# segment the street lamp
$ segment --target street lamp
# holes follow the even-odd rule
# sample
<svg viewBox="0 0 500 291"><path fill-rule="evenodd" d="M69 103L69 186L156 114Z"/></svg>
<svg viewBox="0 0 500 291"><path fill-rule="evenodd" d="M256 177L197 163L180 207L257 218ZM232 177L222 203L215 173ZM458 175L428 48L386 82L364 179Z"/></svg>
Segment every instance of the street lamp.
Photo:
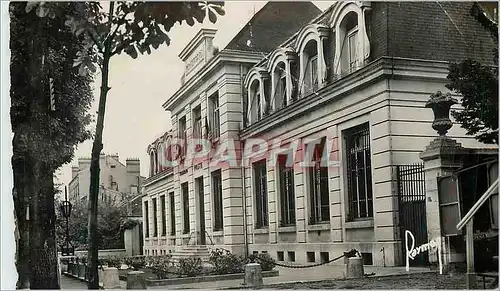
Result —
<svg viewBox="0 0 500 291"><path fill-rule="evenodd" d="M69 256L74 255L74 248L70 241L69 236L69 219L71 212L72 205L69 200L68 202L67 193L67 188L65 185L65 201L63 201L60 207L61 212L62 216L66 219L66 237L64 245L62 249L62 255L65 256Z"/></svg>

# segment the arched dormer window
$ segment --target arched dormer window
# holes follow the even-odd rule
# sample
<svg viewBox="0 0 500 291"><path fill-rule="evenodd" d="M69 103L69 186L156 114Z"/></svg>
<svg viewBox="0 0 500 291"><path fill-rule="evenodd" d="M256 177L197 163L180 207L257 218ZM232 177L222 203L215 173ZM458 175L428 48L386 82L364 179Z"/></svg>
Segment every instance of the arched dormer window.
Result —
<svg viewBox="0 0 500 291"><path fill-rule="evenodd" d="M296 61L296 53L290 48L279 48L272 53L269 59L268 66L268 70L271 74L271 99L270 97L271 109L274 111L281 109L291 103L294 98L293 94L295 85L298 81L292 71L292 67L295 67Z"/></svg>
<svg viewBox="0 0 500 291"><path fill-rule="evenodd" d="M299 57L300 69L300 83L299 87L301 96L306 96L320 88L326 83L327 71L324 48L328 34L329 29L327 26L320 24L311 24L304 27L299 34L297 38L297 45Z"/></svg>
<svg viewBox="0 0 500 291"><path fill-rule="evenodd" d="M249 115L251 122L260 120L262 117L262 106L261 85L261 81L259 80L254 80L251 84L248 93L249 91L249 103L248 103L250 107L249 110Z"/></svg>
<svg viewBox="0 0 500 291"><path fill-rule="evenodd" d="M245 79L245 86L247 89L247 98L246 103L247 105L246 112L248 124L252 124L261 119L267 114L268 109L268 105L266 93L267 92L266 87L268 76L267 72L261 68L253 67L248 73Z"/></svg>
<svg viewBox="0 0 500 291"><path fill-rule="evenodd" d="M273 90L274 94L272 99L273 103L273 110L278 110L286 106L287 106L287 73L284 62L278 63L273 72L272 78Z"/></svg>
<svg viewBox="0 0 500 291"><path fill-rule="evenodd" d="M354 72L365 64L370 54L370 45L366 31L365 12L369 7L369 3L365 1L347 1L345 2L339 2L333 10L331 22L335 30L336 40L334 67L334 71L337 76L340 76Z"/></svg>
<svg viewBox="0 0 500 291"><path fill-rule="evenodd" d="M154 148L151 144L149 147L148 145L148 153L150 157L150 176L153 176L155 173L155 161Z"/></svg>

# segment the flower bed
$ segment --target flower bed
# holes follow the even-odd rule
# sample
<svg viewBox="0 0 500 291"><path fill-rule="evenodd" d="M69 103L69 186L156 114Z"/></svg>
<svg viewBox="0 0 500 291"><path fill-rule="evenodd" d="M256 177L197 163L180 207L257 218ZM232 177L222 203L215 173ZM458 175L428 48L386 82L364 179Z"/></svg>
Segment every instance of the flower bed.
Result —
<svg viewBox="0 0 500 291"><path fill-rule="evenodd" d="M131 271L143 271L148 284L152 286L159 286L169 284L182 284L196 282L205 282L219 280L223 280L240 279L244 278L244 268L246 264L256 262L261 264L264 277L273 276L277 276L279 271L274 271L274 259L267 254L252 255L246 259L241 256L233 254L226 250L216 249L211 251L209 262L204 264L200 258L184 258L175 263L171 259L171 255L159 256L146 256L112 257L100 258L99 263L101 266L114 267L118 268L120 280L126 281L127 274ZM76 276L80 276L85 278L85 270L81 275L78 267L79 263L86 262L86 258L80 258L68 263L69 270L73 270Z"/></svg>

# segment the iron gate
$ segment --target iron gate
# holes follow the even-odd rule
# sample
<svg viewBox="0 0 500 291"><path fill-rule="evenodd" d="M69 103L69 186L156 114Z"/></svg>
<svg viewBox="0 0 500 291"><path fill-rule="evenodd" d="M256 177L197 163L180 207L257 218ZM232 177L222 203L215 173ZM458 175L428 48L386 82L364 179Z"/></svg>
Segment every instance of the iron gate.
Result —
<svg viewBox="0 0 500 291"><path fill-rule="evenodd" d="M427 243L428 238L427 234L426 215L426 209L425 176L423 163L418 163L409 165L401 165L397 166L397 177L399 204L399 213L400 231L404 258L406 258L405 235L405 230L411 231L415 239L415 247ZM429 264L428 257L426 254L418 255L414 260L410 260L410 265L415 266L424 266Z"/></svg>

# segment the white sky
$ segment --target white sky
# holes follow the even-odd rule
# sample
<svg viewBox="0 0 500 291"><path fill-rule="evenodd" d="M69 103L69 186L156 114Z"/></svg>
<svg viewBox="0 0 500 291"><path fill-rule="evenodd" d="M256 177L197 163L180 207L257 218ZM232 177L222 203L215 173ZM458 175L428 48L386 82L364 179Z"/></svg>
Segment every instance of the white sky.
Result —
<svg viewBox="0 0 500 291"><path fill-rule="evenodd" d="M140 56L135 60L125 55L116 56L111 60L109 82L111 89L108 94L103 135L104 154L118 153L121 162L125 163L126 158L139 158L141 162L141 175L146 176L149 172L149 160L146 151L147 146L166 131L170 129L170 115L161 106L180 86L180 78L183 72L183 64L178 55L184 47L203 25L197 24L191 27L184 22L183 26L175 25L168 34L171 40L170 46L164 46L148 55ZM253 14L261 9L268 1L225 1L225 16L219 17L217 23L210 26L219 29L213 43L221 49L224 48L243 26L249 21ZM77 165L78 157L90 157L92 145L92 140L88 140L77 147L74 160L60 169L59 173L58 182L67 185L71 180L71 165ZM96 81L94 91L95 98L92 113L97 111L101 73L95 76ZM316 6L323 11L335 2L333 1L312 1Z"/></svg>

